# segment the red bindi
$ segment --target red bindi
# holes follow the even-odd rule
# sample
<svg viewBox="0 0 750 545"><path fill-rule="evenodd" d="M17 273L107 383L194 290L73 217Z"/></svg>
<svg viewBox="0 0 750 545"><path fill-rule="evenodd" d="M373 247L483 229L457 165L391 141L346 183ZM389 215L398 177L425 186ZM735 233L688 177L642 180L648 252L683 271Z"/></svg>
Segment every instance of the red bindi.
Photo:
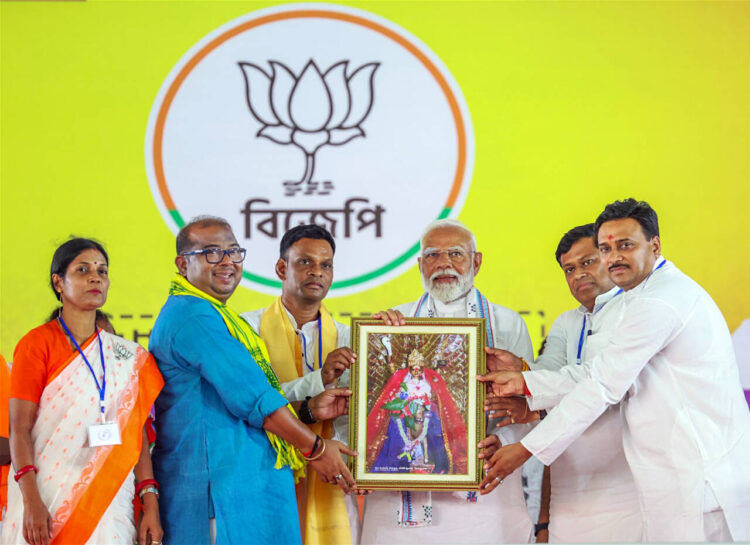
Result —
<svg viewBox="0 0 750 545"><path fill-rule="evenodd" d="M610 234L608 237L609 240L613 240L614 236L613 238L613 235Z"/></svg>

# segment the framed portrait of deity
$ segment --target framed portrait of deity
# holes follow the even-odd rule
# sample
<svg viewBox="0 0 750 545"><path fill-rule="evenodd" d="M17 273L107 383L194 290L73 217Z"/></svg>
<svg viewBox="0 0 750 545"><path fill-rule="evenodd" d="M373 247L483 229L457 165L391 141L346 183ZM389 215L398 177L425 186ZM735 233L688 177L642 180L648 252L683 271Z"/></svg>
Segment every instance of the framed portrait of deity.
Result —
<svg viewBox="0 0 750 545"><path fill-rule="evenodd" d="M359 456L350 460L353 475L359 488L402 490L477 490L482 478L482 467L477 458L477 443L485 437L484 392L476 377L485 372L485 320L473 318L406 318L405 326L385 326L381 320L367 318L352 318L352 345L358 360L351 366L351 386L353 393L350 403L349 444L359 452Z"/></svg>

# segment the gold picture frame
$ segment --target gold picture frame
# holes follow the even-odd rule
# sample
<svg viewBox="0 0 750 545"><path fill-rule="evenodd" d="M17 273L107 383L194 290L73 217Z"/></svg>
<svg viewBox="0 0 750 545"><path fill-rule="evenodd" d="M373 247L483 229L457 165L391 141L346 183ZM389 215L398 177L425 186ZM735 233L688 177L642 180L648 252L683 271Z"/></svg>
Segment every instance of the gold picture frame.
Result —
<svg viewBox="0 0 750 545"><path fill-rule="evenodd" d="M349 444L360 453L349 461L357 486L364 489L409 490L477 490L482 479L482 465L477 458L479 441L485 437L486 423L483 410L485 389L480 387L476 377L485 372L485 351L486 339L485 320L476 318L406 318L405 326L385 326L381 320L369 318L352 318L351 339L358 360L351 366L351 388L353 392L350 404Z"/></svg>

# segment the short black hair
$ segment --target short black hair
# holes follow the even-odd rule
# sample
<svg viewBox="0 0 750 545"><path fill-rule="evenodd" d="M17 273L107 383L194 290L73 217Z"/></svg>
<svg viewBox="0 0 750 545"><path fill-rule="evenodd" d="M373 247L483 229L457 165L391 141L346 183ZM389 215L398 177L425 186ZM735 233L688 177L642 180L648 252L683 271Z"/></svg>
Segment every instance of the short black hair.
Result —
<svg viewBox="0 0 750 545"><path fill-rule="evenodd" d="M561 266L561 256L569 251L576 242L584 238L595 238L596 233L594 222L580 226L574 227L564 234L559 243L556 250L555 255L557 261Z"/></svg>
<svg viewBox="0 0 750 545"><path fill-rule="evenodd" d="M60 294L56 291L52 277L56 273L59 277L64 277L67 269L77 256L87 250L93 249L99 251L104 257L108 265L109 263L108 254L100 243L91 239L76 237L69 240L59 246L56 250L53 256L50 268L50 286L57 299L60 300Z"/></svg>
<svg viewBox="0 0 750 545"><path fill-rule="evenodd" d="M600 228L604 222L620 219L631 218L636 220L641 226L647 240L651 240L655 236L659 236L658 216L654 209L645 201L638 201L632 198L629 198L622 201L616 201L606 206L604 210L598 217L596 221L595 226L597 236Z"/></svg>
<svg viewBox="0 0 750 545"><path fill-rule="evenodd" d="M190 237L192 229L196 227L200 227L223 226L232 232L232 228L228 221L222 218L213 216L203 215L194 218L187 224L181 228L176 238L176 251L178 256L185 252L192 249L195 242Z"/></svg>
<svg viewBox="0 0 750 545"><path fill-rule="evenodd" d="M307 225L299 225L287 231L283 236L280 243L280 258L286 261L289 249L294 243L304 238L317 239L327 241L330 245L334 254L336 248L334 239L328 230L321 226L313 224Z"/></svg>

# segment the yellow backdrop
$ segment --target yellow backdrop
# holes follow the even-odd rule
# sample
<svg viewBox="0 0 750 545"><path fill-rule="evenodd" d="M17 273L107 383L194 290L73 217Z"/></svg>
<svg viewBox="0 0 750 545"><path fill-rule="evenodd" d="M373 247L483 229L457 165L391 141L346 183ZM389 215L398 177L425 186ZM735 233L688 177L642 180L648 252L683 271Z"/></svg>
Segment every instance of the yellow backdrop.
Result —
<svg viewBox="0 0 750 545"><path fill-rule="evenodd" d="M485 258L477 283L490 300L524 312L536 349L554 317L574 304L552 255L560 236L569 227L593 220L607 202L630 196L649 201L660 214L664 254L711 292L733 329L750 314L747 208L750 172L750 71L750 2L602 2L520 3L460 2L347 2L388 19L420 38L442 59L460 85L471 112L476 144L475 175L460 218L474 229ZM54 248L72 234L103 240L110 253L112 286L106 307L119 333L144 342L166 294L173 269L173 236L154 204L143 163L146 123L157 92L169 71L189 48L222 23L271 3L234 1L93 2L2 2L0 289L0 350L9 360L20 336L42 322L56 303L48 286L48 268ZM328 300L328 307L340 317L369 312L418 298L422 289L414 267L392 281L363 293ZM230 302L240 312L267 305L273 298L241 287Z"/></svg>

